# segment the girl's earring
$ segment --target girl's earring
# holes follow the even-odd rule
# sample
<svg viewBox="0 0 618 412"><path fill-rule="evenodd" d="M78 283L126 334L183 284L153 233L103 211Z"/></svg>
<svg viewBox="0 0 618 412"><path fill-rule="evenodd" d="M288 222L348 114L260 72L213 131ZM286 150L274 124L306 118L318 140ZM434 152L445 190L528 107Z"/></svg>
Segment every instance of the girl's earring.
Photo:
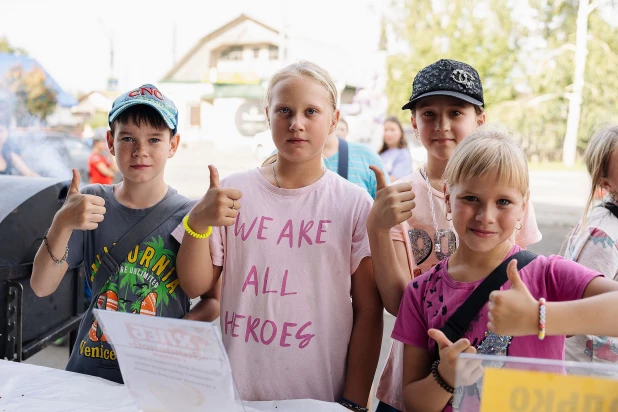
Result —
<svg viewBox="0 0 618 412"><path fill-rule="evenodd" d="M447 212L446 216L446 220L448 221L452 221L452 216L451 212Z"/></svg>
<svg viewBox="0 0 618 412"><path fill-rule="evenodd" d="M515 229L518 230L518 231L522 229L522 225L520 221L518 221L519 227L516 226Z"/></svg>

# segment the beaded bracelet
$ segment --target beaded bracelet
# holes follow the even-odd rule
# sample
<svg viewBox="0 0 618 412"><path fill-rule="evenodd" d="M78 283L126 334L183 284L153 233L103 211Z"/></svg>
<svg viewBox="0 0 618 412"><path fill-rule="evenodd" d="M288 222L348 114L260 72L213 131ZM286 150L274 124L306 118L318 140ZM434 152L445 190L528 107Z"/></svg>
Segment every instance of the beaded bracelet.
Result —
<svg viewBox="0 0 618 412"><path fill-rule="evenodd" d="M61 259L57 259L53 254L48 244L47 234L48 234L49 229L45 232L43 240L47 250L54 263L57 265L61 265L62 263L66 262L69 253L69 249L68 244L65 250L65 252L62 258Z"/></svg>
<svg viewBox="0 0 618 412"><path fill-rule="evenodd" d="M443 380L438 371L438 367L440 362L440 360L436 360L432 365L431 369L431 373L434 379L438 384L438 385L446 391L451 394L454 394L455 390L452 386L449 385Z"/></svg>
<svg viewBox="0 0 618 412"><path fill-rule="evenodd" d="M539 301L539 324L538 339L542 341L545 337L546 327L546 302L545 298L540 298Z"/></svg>
<svg viewBox="0 0 618 412"><path fill-rule="evenodd" d="M362 407L351 401L347 400L347 399L342 397L337 403L349 409L350 409L361 412L369 412L368 408L364 407Z"/></svg>
<svg viewBox="0 0 618 412"><path fill-rule="evenodd" d="M183 219L182 221L184 229L185 229L186 233L195 238L199 239L203 239L207 238L211 235L212 231L212 226L209 226L206 232L201 234L194 231L189 227L188 222L189 215L186 215Z"/></svg>

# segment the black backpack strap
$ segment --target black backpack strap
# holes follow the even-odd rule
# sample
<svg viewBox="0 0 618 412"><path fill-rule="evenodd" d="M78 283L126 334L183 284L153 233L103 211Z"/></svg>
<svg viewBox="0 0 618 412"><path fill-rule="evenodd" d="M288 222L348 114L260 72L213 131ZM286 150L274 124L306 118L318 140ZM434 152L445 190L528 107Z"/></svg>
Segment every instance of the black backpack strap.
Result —
<svg viewBox="0 0 618 412"><path fill-rule="evenodd" d="M135 248L135 245L140 243L150 234L190 201L182 195L175 193L157 204L148 214L143 217L131 228L122 237L109 251L101 256L101 264L97 272L97 276L104 276L108 278L117 272L121 263L126 259L129 252Z"/></svg>
<svg viewBox="0 0 618 412"><path fill-rule="evenodd" d="M462 337L475 316L476 316L487 302L492 291L500 289L508 280L507 271L507 266L511 260L517 259L517 270L519 271L535 259L537 255L526 250L521 250L506 259L489 275L483 281L472 293L447 321L444 326L440 329L450 341L454 343ZM439 352L437 344L435 348L436 359L439 359Z"/></svg>
<svg viewBox="0 0 618 412"><path fill-rule="evenodd" d="M339 138L338 139L339 144L338 149L339 154L338 163L338 174L342 177L347 180L348 178L348 169L349 155L348 144L346 140Z"/></svg>
<svg viewBox="0 0 618 412"><path fill-rule="evenodd" d="M602 206L608 210L617 218L618 218L618 206L613 203L607 203L603 202L602 205Z"/></svg>

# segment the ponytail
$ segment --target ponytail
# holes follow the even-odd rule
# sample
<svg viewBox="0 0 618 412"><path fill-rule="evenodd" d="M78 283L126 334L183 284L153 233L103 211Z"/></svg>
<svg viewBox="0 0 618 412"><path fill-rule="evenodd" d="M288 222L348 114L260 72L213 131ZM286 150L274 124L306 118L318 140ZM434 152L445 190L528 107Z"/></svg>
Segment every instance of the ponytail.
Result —
<svg viewBox="0 0 618 412"><path fill-rule="evenodd" d="M275 153L270 156L263 162L261 166L263 167L268 166L276 162L278 157L278 153Z"/></svg>

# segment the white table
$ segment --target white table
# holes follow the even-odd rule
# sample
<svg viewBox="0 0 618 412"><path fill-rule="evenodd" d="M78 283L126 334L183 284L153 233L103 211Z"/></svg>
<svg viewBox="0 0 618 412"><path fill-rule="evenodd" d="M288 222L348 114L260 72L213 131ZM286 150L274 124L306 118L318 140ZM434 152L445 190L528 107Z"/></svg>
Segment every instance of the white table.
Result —
<svg viewBox="0 0 618 412"><path fill-rule="evenodd" d="M100 412L140 412L125 386L103 379L86 375L33 365L0 360L0 412ZM286 400L288 401L244 402L245 412L307 412L311 411L328 412L344 412L348 410L337 404L311 400Z"/></svg>

